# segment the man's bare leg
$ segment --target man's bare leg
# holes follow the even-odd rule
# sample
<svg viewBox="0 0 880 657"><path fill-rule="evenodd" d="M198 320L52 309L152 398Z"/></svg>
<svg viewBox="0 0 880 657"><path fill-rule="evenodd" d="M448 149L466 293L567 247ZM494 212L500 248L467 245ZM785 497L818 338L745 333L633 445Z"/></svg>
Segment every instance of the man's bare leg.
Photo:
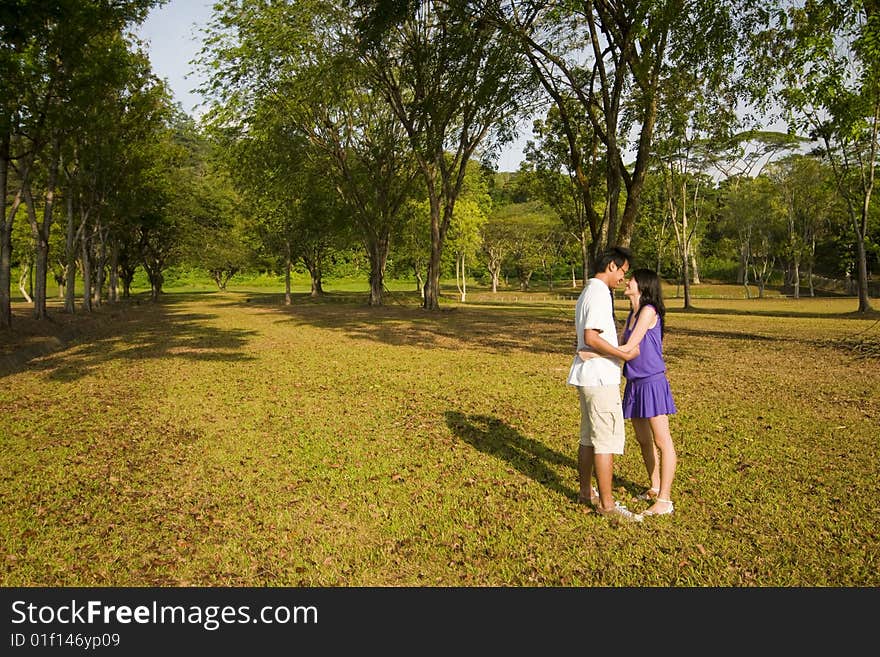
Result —
<svg viewBox="0 0 880 657"><path fill-rule="evenodd" d="M612 509L615 505L612 488L613 470L613 454L594 454L594 466L596 473L602 509L607 510Z"/></svg>
<svg viewBox="0 0 880 657"><path fill-rule="evenodd" d="M594 448L590 446L579 445L578 452L579 493L579 501L586 503L590 501L592 497L592 484L594 453Z"/></svg>

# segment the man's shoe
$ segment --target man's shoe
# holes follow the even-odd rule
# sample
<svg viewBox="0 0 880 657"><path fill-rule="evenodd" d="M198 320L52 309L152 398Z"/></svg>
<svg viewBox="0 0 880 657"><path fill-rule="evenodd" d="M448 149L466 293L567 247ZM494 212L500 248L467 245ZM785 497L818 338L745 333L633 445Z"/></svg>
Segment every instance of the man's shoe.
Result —
<svg viewBox="0 0 880 657"><path fill-rule="evenodd" d="M596 510L599 515L606 516L615 521L632 522L643 522L643 517L639 514L635 514L630 511L623 505L619 502L615 502L615 506L610 509L604 509L600 506L596 506Z"/></svg>

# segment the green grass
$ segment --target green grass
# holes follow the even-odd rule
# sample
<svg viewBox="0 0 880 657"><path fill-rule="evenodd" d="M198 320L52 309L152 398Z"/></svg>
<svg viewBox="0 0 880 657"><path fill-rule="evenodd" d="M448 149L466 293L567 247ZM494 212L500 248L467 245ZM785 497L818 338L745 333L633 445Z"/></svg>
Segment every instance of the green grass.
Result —
<svg viewBox="0 0 880 657"><path fill-rule="evenodd" d="M392 290L386 307L368 308L362 291L339 289L316 301L299 291L290 307L275 290L255 288L168 293L157 305L143 301L105 306L91 316L54 314L52 323L33 323L22 303L15 306L15 331L0 337L0 437L2 577L3 586L373 586L878 586L878 540L880 377L878 317L858 318L854 298L784 299L699 298L687 313L671 298L666 345L670 378L679 411L670 421L679 456L674 515L633 526L615 525L575 503L578 406L575 390L565 385L573 338L573 301L551 291L490 293L476 289L462 305L449 290L440 312L424 312L409 289ZM615 495L636 510L647 479L629 426L626 453L616 461Z"/></svg>

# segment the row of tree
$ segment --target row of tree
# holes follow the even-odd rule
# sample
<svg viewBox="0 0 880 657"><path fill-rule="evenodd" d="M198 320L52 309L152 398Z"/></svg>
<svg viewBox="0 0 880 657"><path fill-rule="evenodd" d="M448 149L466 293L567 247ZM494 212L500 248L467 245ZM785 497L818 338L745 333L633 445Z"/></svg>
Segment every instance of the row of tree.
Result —
<svg viewBox="0 0 880 657"><path fill-rule="evenodd" d="M681 242L683 279L688 282L700 194L712 169L738 181L753 175L755 164L741 148L755 133L744 107L755 107L768 117L772 107L787 119L790 134L806 134L817 140L848 212L856 251L860 310L867 311L869 223L880 119L880 26L876 3L815 0L806 3L698 0L572 2L357 0L302 1L272 5L244 0L220 4L201 60L211 80L203 91L214 100L206 125L238 164L241 150L260 154L249 161L256 170L238 189L279 210L317 169L337 191L342 213L370 258L371 303L381 304L384 272L393 235L404 234L414 203L427 199L427 256L423 306L437 308L444 249L460 216L464 237L467 211L457 212L472 157L489 164L521 119L549 106L534 167L555 190L556 208L580 244L584 277L597 253L611 244L629 245L644 218L643 199L652 170L664 180L667 211ZM288 234L307 217L302 205L287 208ZM795 141L763 139L772 152ZM270 189L265 183L270 176L282 184Z"/></svg>
<svg viewBox="0 0 880 657"><path fill-rule="evenodd" d="M163 211L167 200L156 198L161 177L175 165L157 166L163 158L173 157L158 139L167 132L169 103L165 89L152 75L147 57L133 46L126 27L141 21L155 2L146 0L121 0L98 2L75 1L51 3L23 1L3 4L0 13L0 76L3 92L0 102L0 185L4 209L0 222L0 327L11 325L10 286L13 238L19 213L24 214L32 248L20 250L18 260L24 268L33 267L34 316L46 317L46 281L50 258L50 236L53 225L64 225L60 278L66 289L65 310L74 311L74 283L78 263L85 285L84 306L99 300L109 262L115 290L116 276L130 277L137 262L120 237L136 215L147 222ZM151 235L147 227L139 236L143 252L166 249L161 235Z"/></svg>
<svg viewBox="0 0 880 657"><path fill-rule="evenodd" d="M464 296L467 267L480 260L494 284L513 269L524 286L534 271L576 261L582 279L599 251L611 244L633 245L688 283L703 254L720 258L731 244L737 251L739 278L764 284L778 259L793 283L834 238L845 261L850 240L861 311L868 310L868 263L876 232L876 205L872 200L880 118L880 17L875 3L819 1L793 4L727 0L545 3L502 1L309 0L283 3L237 0L217 3L201 56L210 108L200 130L174 107L129 30L157 3L150 0L67 0L52 6L23 0L2 6L0 69L8 91L0 105L0 178L5 202L0 235L0 324L9 326L12 246L16 226L28 226L33 249L19 248L18 264L34 267L34 315L44 317L51 226L64 227L58 276L64 283L67 310L73 312L74 276L81 271L86 309L130 285L136 267L143 266L157 296L168 265L186 258L207 268L221 286L256 255L266 265L287 270L300 261L320 294L325 261L359 244L369 263L371 304L382 304L388 256L412 269L427 309L438 308L440 274L453 268ZM490 164L520 121L541 113L516 192L529 206L501 205ZM750 104L769 116L773 106L787 118L791 133L812 137L813 154L765 163L800 142L791 136L755 133L743 108ZM22 208L28 224L15 221ZM678 255L664 265L669 248Z"/></svg>

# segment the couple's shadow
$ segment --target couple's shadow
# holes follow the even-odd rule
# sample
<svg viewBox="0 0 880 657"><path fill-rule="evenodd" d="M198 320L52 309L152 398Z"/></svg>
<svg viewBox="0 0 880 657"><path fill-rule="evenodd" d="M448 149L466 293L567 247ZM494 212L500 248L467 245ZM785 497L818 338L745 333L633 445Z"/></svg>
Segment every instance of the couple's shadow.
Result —
<svg viewBox="0 0 880 657"><path fill-rule="evenodd" d="M467 415L454 411L446 411L445 416L446 423L455 436L482 452L506 462L523 474L573 502L577 501L578 492L576 488L568 485L560 476L555 466L564 466L573 470L572 481L577 482L577 463L575 459L554 450L540 442L524 435L506 423L495 417L483 415ZM635 483L614 476L614 486L624 486L630 493L636 489ZM573 443L572 449L575 454L577 447Z"/></svg>

